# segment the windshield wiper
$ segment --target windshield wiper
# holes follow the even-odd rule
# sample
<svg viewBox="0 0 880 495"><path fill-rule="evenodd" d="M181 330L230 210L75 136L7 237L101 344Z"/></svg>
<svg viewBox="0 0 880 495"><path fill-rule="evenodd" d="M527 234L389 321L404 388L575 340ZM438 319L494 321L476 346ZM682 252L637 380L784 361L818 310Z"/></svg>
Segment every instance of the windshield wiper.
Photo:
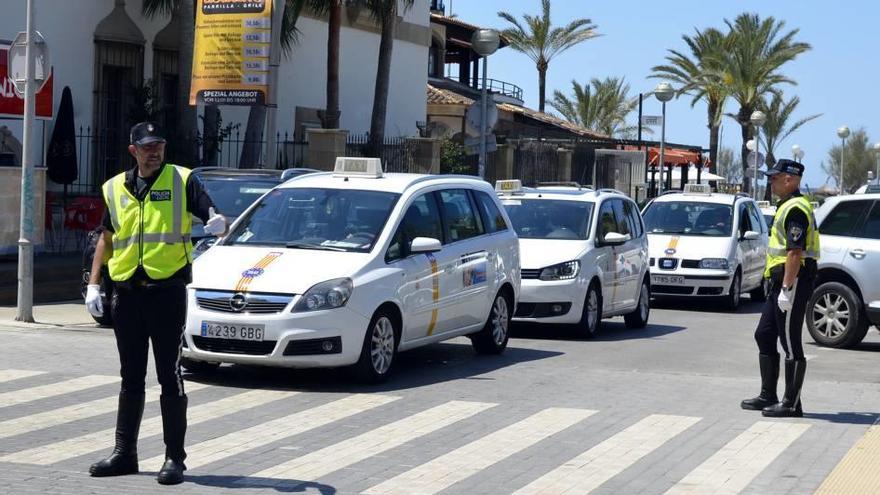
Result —
<svg viewBox="0 0 880 495"><path fill-rule="evenodd" d="M317 244L298 242L289 242L285 244L287 248L296 249L309 249L331 251L342 252L346 252L347 250L343 248L331 246L328 246Z"/></svg>

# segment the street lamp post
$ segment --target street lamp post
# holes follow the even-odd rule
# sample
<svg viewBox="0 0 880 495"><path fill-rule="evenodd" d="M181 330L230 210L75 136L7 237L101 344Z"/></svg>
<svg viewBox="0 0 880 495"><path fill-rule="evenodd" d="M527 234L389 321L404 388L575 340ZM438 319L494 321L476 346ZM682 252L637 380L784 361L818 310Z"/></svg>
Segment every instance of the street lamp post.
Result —
<svg viewBox="0 0 880 495"><path fill-rule="evenodd" d="M487 153L486 140L488 104L487 91L487 58L498 49L500 42L500 36L497 31L490 29L478 29L473 34L471 40L472 49L483 58L482 71L481 107L480 130L479 134L480 140L480 150L479 157L478 174L480 178L485 178L486 157Z"/></svg>
<svg viewBox="0 0 880 495"><path fill-rule="evenodd" d="M876 142L872 147L874 151L877 164L875 173L875 177L877 180L878 184L880 184L880 142Z"/></svg>
<svg viewBox="0 0 880 495"><path fill-rule="evenodd" d="M755 147L754 154L755 152L754 169L754 184L753 197L756 201L758 198L758 169L759 167L758 158L760 154L760 132L762 127L766 121L766 115L758 109L751 114L750 119L751 124L755 127Z"/></svg>
<svg viewBox="0 0 880 495"><path fill-rule="evenodd" d="M803 150L799 145L795 144L791 146L792 154L792 155L795 160L796 161L800 162L804 155L804 151Z"/></svg>
<svg viewBox="0 0 880 495"><path fill-rule="evenodd" d="M665 164L665 139L666 103L674 97L675 91L669 83L665 82L661 82L657 86L654 91L655 96L662 104L661 135L659 160L658 164L660 169L658 193L663 191L664 184L664 176L663 171Z"/></svg>
<svg viewBox="0 0 880 495"><path fill-rule="evenodd" d="M846 139L850 134L850 129L846 126L842 126L837 129L837 135L841 138L842 142L841 152L840 173L840 180L839 184L840 190L840 194L843 195L845 190L844 185L844 177L845 155L845 147Z"/></svg>

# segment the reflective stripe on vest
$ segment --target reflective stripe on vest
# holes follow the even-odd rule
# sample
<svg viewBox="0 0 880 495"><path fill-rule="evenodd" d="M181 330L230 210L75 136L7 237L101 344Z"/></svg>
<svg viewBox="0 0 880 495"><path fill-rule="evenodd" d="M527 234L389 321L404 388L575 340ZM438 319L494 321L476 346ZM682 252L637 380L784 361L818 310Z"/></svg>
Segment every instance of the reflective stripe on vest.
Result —
<svg viewBox="0 0 880 495"><path fill-rule="evenodd" d="M786 246L785 221L788 213L795 208L799 208L806 214L809 224L805 233L806 244L801 261L802 265L805 258L819 259L820 248L818 231L816 227L812 206L807 199L802 196L798 196L790 199L781 205L775 214L769 238L765 276L769 277L771 268L786 263L788 251Z"/></svg>
<svg viewBox="0 0 880 495"><path fill-rule="evenodd" d="M118 281L128 280L141 265L149 277L155 280L166 279L191 262L190 248L191 238L191 216L187 211L185 185L190 173L189 169L167 164L150 188L143 202L139 201L125 186L125 173L118 174L104 184L103 190L114 232L113 237L113 255L108 263L111 279Z"/></svg>

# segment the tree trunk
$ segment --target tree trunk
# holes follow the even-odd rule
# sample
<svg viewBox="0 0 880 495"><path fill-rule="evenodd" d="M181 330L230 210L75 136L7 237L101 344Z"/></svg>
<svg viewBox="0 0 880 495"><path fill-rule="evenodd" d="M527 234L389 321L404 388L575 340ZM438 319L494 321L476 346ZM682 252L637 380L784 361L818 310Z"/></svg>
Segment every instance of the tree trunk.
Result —
<svg viewBox="0 0 880 495"><path fill-rule="evenodd" d="M331 0L328 28L327 73L326 104L326 109L322 121L322 127L326 129L338 129L340 124L339 95L339 63L340 37L342 10L342 0Z"/></svg>
<svg viewBox="0 0 880 495"><path fill-rule="evenodd" d="M748 157L749 151L746 145L747 141L751 138L751 125L749 119L753 110L749 108L741 106L737 116L737 120L741 126L741 133L742 141L741 150L743 174L743 192L750 194L753 178L748 177Z"/></svg>
<svg viewBox="0 0 880 495"><path fill-rule="evenodd" d="M266 122L267 107L259 105L250 107L239 163L239 168L261 168L263 163L262 156L264 127Z"/></svg>
<svg viewBox="0 0 880 495"><path fill-rule="evenodd" d="M708 107L709 148L710 158L711 165L717 168L717 160L719 141L719 126L715 118L718 111L718 103L710 100Z"/></svg>
<svg viewBox="0 0 880 495"><path fill-rule="evenodd" d="M544 112L545 108L546 86L546 75L548 67L548 64L543 58L538 60L537 67L539 78L539 111Z"/></svg>
<svg viewBox="0 0 880 495"><path fill-rule="evenodd" d="M217 166L218 162L219 140L219 129L221 118L219 106L215 105L206 105L204 109L204 114L202 124L203 128L202 137L202 166Z"/></svg>
<svg viewBox="0 0 880 495"><path fill-rule="evenodd" d="M192 80L192 47L194 43L194 33L195 15L194 0L179 0L182 15L180 25L180 47L178 62L179 86L177 98L178 102L177 132L175 138L175 160L178 164L186 166L193 166L197 164L197 116L196 107L190 105L189 98Z"/></svg>
<svg viewBox="0 0 880 495"><path fill-rule="evenodd" d="M766 159L766 165L768 170L774 166L777 160L772 152L768 152ZM768 181L762 198L766 201L772 201L772 196L771 189Z"/></svg>
<svg viewBox="0 0 880 495"><path fill-rule="evenodd" d="M371 121L368 151L368 155L374 157L380 157L380 151L384 138L388 96L393 46L397 22L396 23L397 11L396 2L392 2L391 11L382 17L381 36Z"/></svg>

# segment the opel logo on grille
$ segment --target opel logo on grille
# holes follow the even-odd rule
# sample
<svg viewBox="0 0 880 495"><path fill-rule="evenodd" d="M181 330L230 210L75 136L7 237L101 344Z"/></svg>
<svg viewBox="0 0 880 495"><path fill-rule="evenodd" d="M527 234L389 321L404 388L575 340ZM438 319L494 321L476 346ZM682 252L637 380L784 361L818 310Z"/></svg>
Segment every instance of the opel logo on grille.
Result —
<svg viewBox="0 0 880 495"><path fill-rule="evenodd" d="M229 300L229 305L232 310L236 312L240 312L245 309L247 305L247 301L246 296L242 293L235 293Z"/></svg>

